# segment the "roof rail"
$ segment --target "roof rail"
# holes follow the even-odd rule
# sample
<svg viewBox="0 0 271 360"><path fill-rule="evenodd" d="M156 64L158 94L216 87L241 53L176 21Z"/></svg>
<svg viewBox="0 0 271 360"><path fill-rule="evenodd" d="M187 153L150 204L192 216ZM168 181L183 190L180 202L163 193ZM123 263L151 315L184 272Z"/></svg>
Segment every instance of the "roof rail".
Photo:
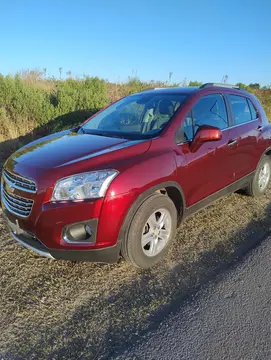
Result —
<svg viewBox="0 0 271 360"><path fill-rule="evenodd" d="M141 92L143 92L153 90L167 89L168 88L160 87L154 87L152 88L147 88L140 91Z"/></svg>
<svg viewBox="0 0 271 360"><path fill-rule="evenodd" d="M211 87L223 87L228 88L239 89L240 91L240 87L238 85L234 85L219 83L206 83L202 85L201 84L200 89Z"/></svg>

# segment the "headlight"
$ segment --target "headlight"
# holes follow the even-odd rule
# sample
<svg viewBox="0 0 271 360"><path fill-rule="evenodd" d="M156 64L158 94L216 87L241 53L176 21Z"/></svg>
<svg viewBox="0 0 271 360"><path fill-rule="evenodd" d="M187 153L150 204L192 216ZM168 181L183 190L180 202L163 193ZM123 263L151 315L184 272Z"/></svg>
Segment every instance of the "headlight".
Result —
<svg viewBox="0 0 271 360"><path fill-rule="evenodd" d="M104 196L109 186L113 179L117 176L118 172L114 170L102 170L79 174L62 179L57 182L54 188L52 197L50 201L80 200L95 198L99 198Z"/></svg>

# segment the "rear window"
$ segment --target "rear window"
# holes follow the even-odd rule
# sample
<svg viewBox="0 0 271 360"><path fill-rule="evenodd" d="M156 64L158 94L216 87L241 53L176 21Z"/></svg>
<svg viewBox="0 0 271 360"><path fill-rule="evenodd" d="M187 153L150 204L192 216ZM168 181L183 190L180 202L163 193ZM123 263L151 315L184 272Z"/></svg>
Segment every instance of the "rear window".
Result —
<svg viewBox="0 0 271 360"><path fill-rule="evenodd" d="M249 106L251 114L252 120L258 119L257 118L257 112L253 104L250 99L247 99Z"/></svg>
<svg viewBox="0 0 271 360"><path fill-rule="evenodd" d="M256 119L256 112L254 107L255 115L254 113L252 117L252 113L251 110L249 106L248 100L247 98L235 95L229 95L229 99L234 119L236 125L245 123L251 121L251 120ZM252 106L254 105L251 102Z"/></svg>

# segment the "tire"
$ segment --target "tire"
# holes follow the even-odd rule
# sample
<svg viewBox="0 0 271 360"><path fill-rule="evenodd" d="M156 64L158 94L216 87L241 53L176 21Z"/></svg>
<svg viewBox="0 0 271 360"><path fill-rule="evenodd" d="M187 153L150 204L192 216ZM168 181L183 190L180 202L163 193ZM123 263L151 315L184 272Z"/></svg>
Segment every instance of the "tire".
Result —
<svg viewBox="0 0 271 360"><path fill-rule="evenodd" d="M245 192L249 195L254 197L258 197L264 194L268 187L270 183L271 173L271 160L269 156L265 155L264 155L260 161L258 165L254 176L252 180L248 186L245 190ZM264 168L266 174L267 175L263 176L264 172ZM265 181L262 180L265 178Z"/></svg>
<svg viewBox="0 0 271 360"><path fill-rule="evenodd" d="M173 202L168 196L157 193L152 195L142 203L136 212L131 222L125 238L122 243L121 253L124 258L135 266L141 268L147 268L151 267L160 261L165 255L175 235L177 226L177 211ZM145 242L150 239L150 242Z"/></svg>

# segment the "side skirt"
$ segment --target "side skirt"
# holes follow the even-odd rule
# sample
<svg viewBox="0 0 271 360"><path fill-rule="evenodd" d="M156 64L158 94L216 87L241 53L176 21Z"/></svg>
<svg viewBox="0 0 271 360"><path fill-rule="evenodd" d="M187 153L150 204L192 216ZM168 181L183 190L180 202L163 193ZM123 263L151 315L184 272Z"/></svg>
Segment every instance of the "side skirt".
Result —
<svg viewBox="0 0 271 360"><path fill-rule="evenodd" d="M206 207L212 203L225 196L246 187L250 182L253 179L255 172L253 172L241 179L236 181L233 183L209 196L186 209L184 213L184 219L201 210Z"/></svg>

